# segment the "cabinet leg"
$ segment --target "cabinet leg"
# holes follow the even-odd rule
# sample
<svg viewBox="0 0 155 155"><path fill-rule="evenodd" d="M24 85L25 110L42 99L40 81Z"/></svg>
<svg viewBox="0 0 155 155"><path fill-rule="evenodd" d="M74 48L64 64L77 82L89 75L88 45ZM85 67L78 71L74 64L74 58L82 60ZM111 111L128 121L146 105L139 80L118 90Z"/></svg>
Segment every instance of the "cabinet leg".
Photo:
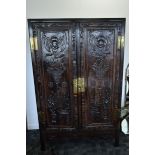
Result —
<svg viewBox="0 0 155 155"><path fill-rule="evenodd" d="M41 147L41 151L45 151L46 149L46 144L44 131L41 129L40 132L40 141Z"/></svg>
<svg viewBox="0 0 155 155"><path fill-rule="evenodd" d="M119 146L119 142L120 130L120 123L119 121L115 130L115 143L114 144L116 147Z"/></svg>
<svg viewBox="0 0 155 155"><path fill-rule="evenodd" d="M41 151L45 151L46 149L44 144L41 144Z"/></svg>
<svg viewBox="0 0 155 155"><path fill-rule="evenodd" d="M43 140L42 139L40 136L41 140L40 138L41 147L41 151L45 151L46 149L45 141Z"/></svg>
<svg viewBox="0 0 155 155"><path fill-rule="evenodd" d="M118 130L116 134L115 132L115 141L114 145L115 147L119 146L119 134Z"/></svg>
<svg viewBox="0 0 155 155"><path fill-rule="evenodd" d="M45 151L46 149L46 147L44 146L46 146L44 141L41 140L41 151Z"/></svg>

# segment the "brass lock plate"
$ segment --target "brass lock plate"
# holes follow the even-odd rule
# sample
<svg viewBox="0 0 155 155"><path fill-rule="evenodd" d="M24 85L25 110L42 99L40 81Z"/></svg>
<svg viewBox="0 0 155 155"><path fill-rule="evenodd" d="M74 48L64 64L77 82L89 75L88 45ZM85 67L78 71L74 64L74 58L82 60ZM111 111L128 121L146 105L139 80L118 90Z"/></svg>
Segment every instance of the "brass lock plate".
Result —
<svg viewBox="0 0 155 155"><path fill-rule="evenodd" d="M76 94L83 92L85 92L85 82L84 78L79 77L79 78L74 79L73 82L73 93Z"/></svg>

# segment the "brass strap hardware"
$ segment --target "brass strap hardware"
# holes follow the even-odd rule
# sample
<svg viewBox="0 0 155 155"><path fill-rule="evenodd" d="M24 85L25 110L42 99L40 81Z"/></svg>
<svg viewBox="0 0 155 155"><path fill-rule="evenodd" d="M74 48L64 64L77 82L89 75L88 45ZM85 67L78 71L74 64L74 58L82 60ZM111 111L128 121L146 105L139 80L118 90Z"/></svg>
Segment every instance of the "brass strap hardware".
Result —
<svg viewBox="0 0 155 155"><path fill-rule="evenodd" d="M30 45L32 50L38 50L38 44L37 37L31 37L30 40Z"/></svg>
<svg viewBox="0 0 155 155"><path fill-rule="evenodd" d="M45 113L41 111L40 110L39 115L41 122L45 122Z"/></svg>
<svg viewBox="0 0 155 155"><path fill-rule="evenodd" d="M121 36L118 36L117 48L120 50L121 46Z"/></svg>
<svg viewBox="0 0 155 155"><path fill-rule="evenodd" d="M122 36L121 39L121 46L124 47L124 36Z"/></svg>
<svg viewBox="0 0 155 155"><path fill-rule="evenodd" d="M76 94L83 92L85 92L85 82L84 78L79 78L81 77L74 79L73 80L73 93Z"/></svg>
<svg viewBox="0 0 155 155"><path fill-rule="evenodd" d="M124 36L118 36L117 47L120 51L121 47L124 47Z"/></svg>

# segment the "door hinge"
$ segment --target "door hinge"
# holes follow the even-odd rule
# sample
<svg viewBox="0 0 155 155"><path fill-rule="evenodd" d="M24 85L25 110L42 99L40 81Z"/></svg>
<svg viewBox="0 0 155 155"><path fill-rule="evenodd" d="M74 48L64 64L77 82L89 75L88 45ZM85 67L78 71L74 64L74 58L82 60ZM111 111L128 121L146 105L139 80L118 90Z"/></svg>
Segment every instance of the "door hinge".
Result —
<svg viewBox="0 0 155 155"><path fill-rule="evenodd" d="M119 50L123 47L124 49L124 36L118 36L117 47Z"/></svg>
<svg viewBox="0 0 155 155"><path fill-rule="evenodd" d="M42 111L41 111L37 114L39 114L39 117L41 122L45 122L46 118L45 117L45 113Z"/></svg>
<svg viewBox="0 0 155 155"><path fill-rule="evenodd" d="M38 42L37 37L31 37L30 40L30 44L31 50L38 50Z"/></svg>

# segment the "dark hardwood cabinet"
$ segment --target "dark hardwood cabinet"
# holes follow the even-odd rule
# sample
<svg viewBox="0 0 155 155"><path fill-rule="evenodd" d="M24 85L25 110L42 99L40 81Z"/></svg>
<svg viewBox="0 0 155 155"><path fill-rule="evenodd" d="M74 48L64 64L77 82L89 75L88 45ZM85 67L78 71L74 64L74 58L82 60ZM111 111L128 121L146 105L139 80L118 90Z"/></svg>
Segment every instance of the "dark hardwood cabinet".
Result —
<svg viewBox="0 0 155 155"><path fill-rule="evenodd" d="M119 111L121 102L123 62L124 42L124 33L125 19L41 19L28 19L29 26L30 42L31 48L35 88L40 130L40 135L43 150L45 147L45 142L48 140L60 137L67 137L94 136L98 135L102 136L110 134L115 137L115 143L118 144L119 140Z"/></svg>

